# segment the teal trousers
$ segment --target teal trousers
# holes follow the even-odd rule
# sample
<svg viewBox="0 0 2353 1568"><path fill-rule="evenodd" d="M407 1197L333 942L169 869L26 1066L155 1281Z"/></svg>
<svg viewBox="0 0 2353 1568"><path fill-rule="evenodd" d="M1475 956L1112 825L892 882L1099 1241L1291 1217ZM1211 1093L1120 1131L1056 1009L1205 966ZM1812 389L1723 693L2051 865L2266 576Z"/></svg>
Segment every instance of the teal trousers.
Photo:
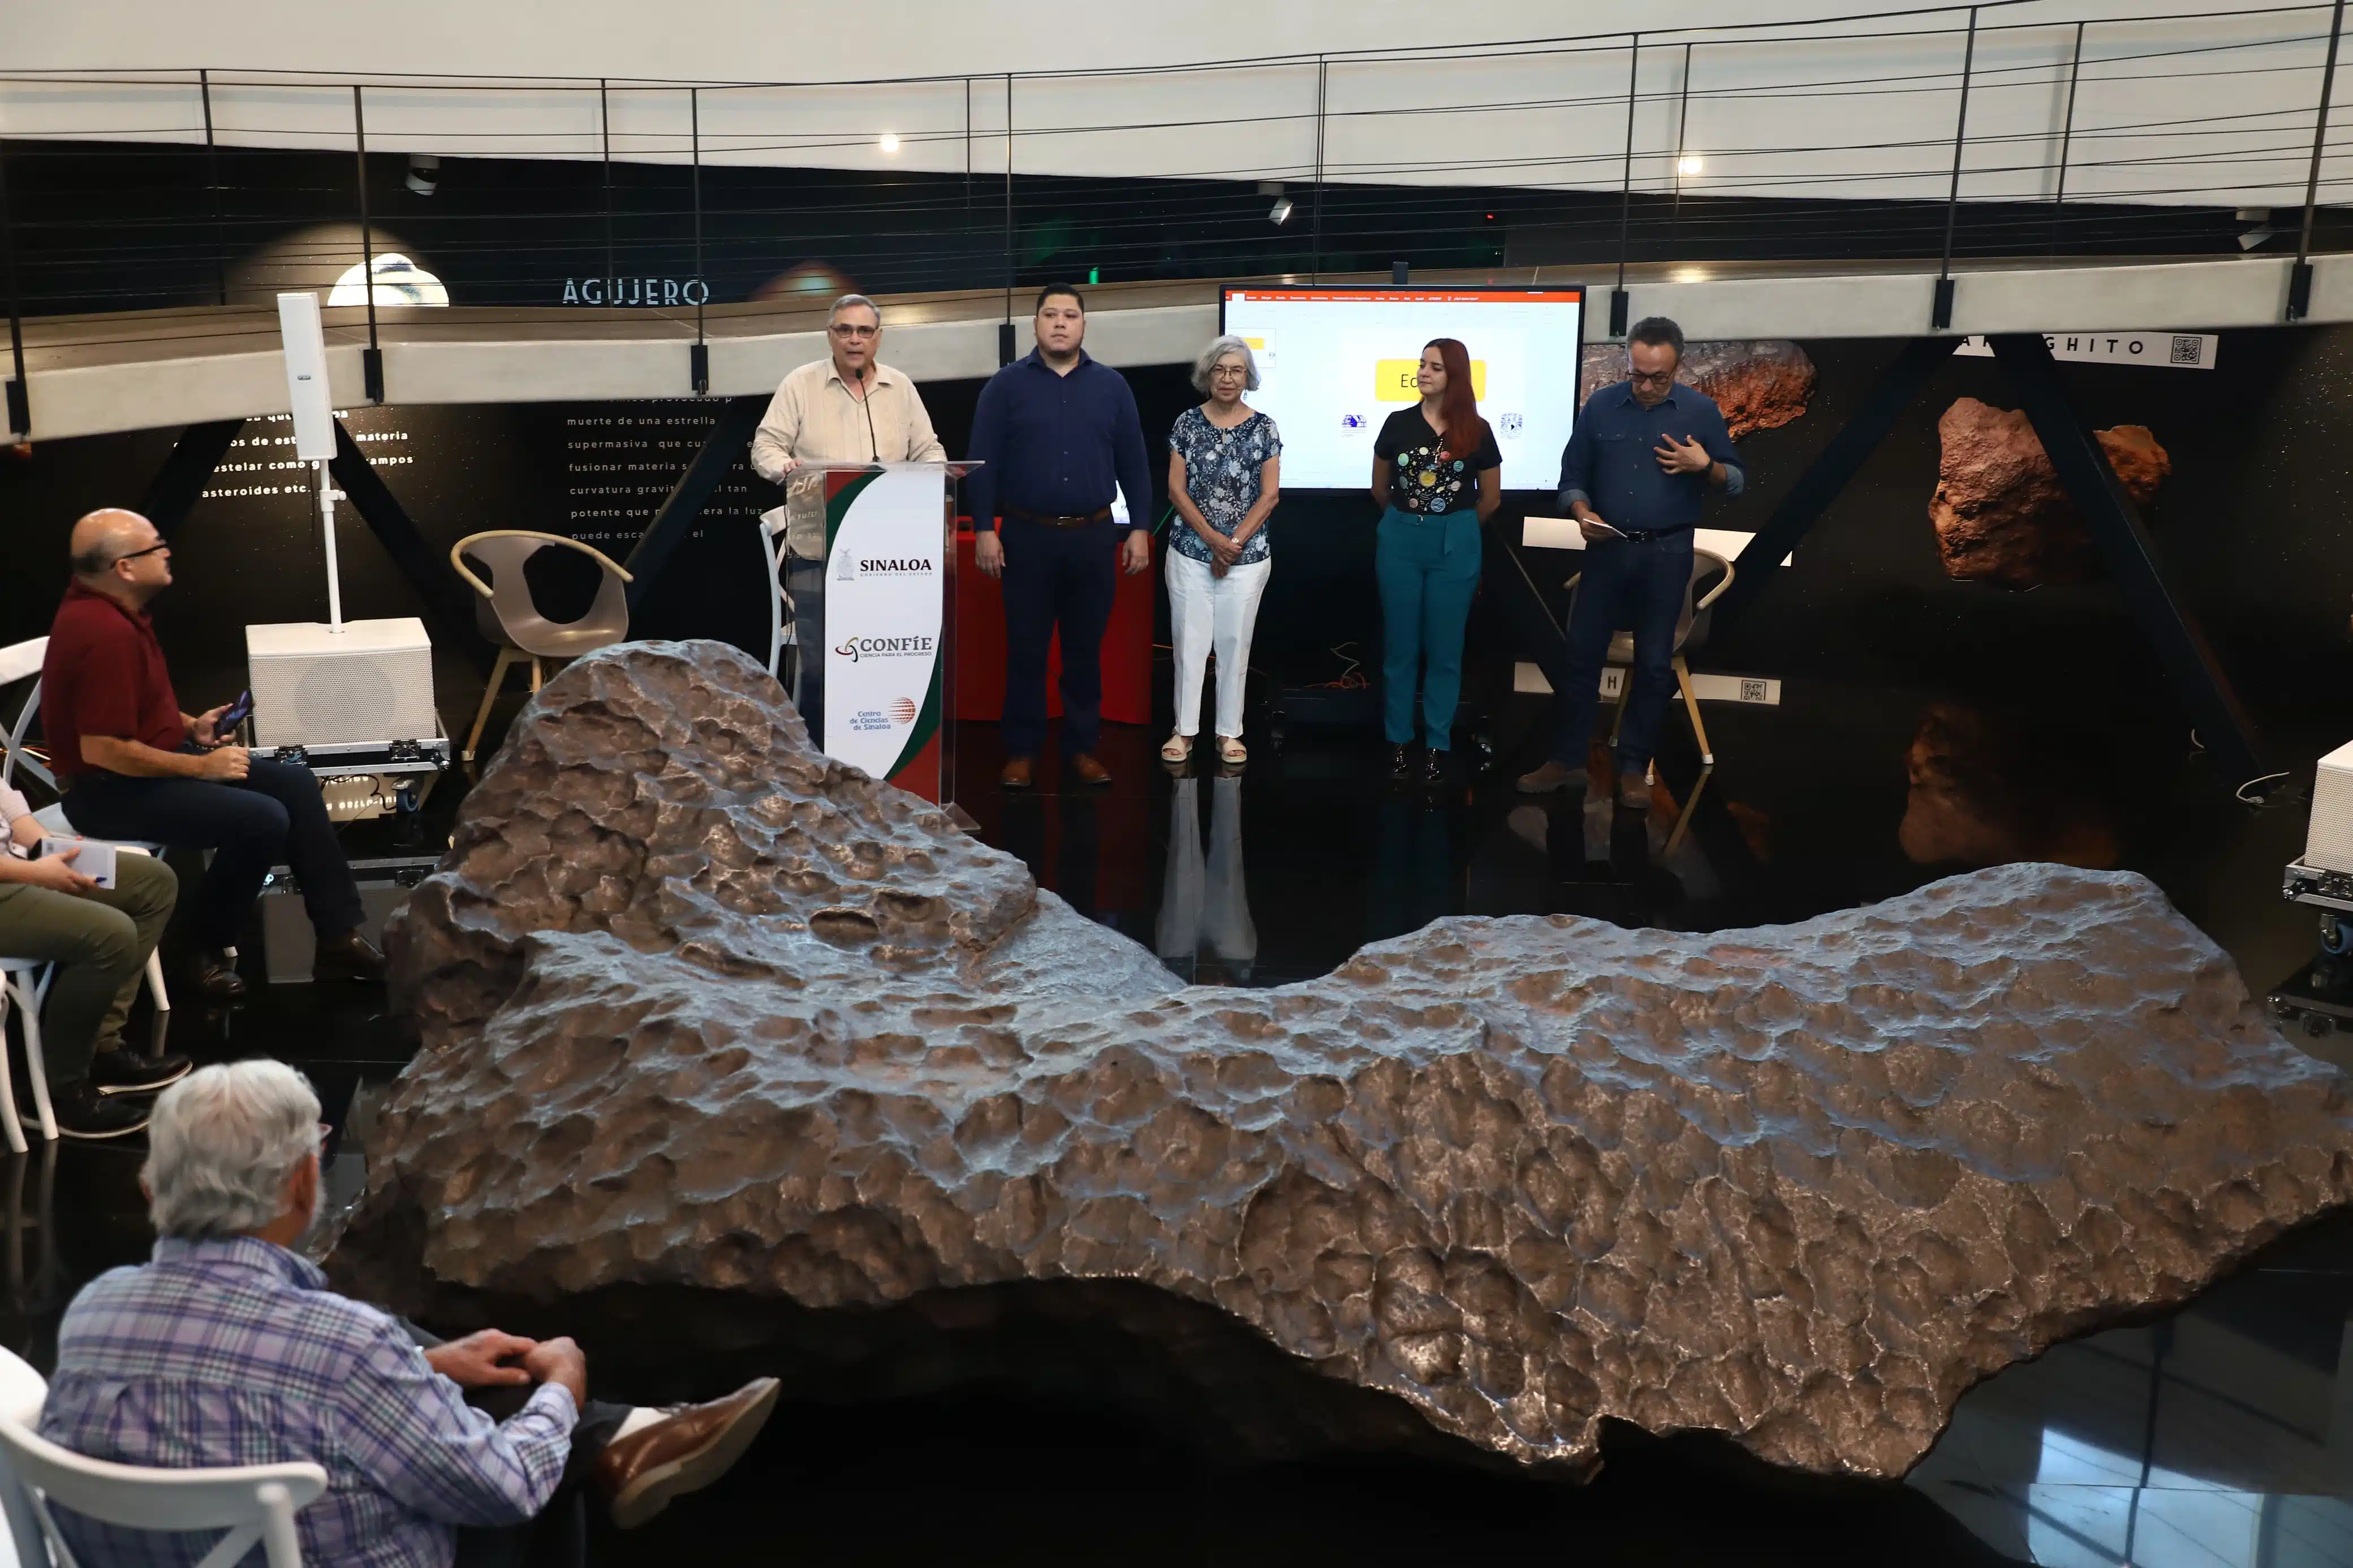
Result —
<svg viewBox="0 0 2353 1568"><path fill-rule="evenodd" d="M1464 635L1482 566L1481 533L1475 511L1465 510L1426 518L1391 507L1378 524L1376 569L1384 622L1384 728L1388 743L1404 746L1415 739L1413 714L1417 679L1420 687L1423 738L1432 751L1448 751L1460 692Z"/></svg>

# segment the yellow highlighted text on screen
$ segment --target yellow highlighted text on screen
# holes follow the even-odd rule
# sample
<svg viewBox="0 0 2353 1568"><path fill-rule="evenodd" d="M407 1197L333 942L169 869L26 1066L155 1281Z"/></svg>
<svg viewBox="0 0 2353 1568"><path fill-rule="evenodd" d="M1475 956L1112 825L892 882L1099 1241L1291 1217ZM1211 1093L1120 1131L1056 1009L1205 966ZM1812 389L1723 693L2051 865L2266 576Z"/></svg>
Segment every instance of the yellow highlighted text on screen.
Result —
<svg viewBox="0 0 2353 1568"><path fill-rule="evenodd" d="M1375 395L1379 402L1400 403L1419 401L1420 395L1415 379L1420 359L1417 358L1383 360L1377 363ZM1475 359L1472 363L1474 397L1482 401L1485 398L1485 363Z"/></svg>

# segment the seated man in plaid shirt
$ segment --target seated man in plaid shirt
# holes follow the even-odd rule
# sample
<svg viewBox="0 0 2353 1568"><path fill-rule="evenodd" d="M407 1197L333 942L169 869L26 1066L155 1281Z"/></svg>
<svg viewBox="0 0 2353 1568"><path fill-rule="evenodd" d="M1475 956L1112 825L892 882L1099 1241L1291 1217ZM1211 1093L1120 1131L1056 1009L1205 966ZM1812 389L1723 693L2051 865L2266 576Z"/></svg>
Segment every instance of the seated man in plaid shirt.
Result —
<svg viewBox="0 0 2353 1568"><path fill-rule="evenodd" d="M443 1344L377 1309L330 1293L318 1268L288 1249L311 1226L320 1199L320 1104L305 1079L281 1062L253 1060L203 1068L176 1083L155 1103L142 1181L159 1237L149 1265L111 1270L79 1292L60 1324L58 1361L38 1429L50 1441L92 1458L168 1469L308 1460L325 1468L329 1489L297 1517L304 1562L373 1568L439 1568L578 1548L578 1502L548 1509L565 1482L593 1484L624 1529L644 1521L675 1497L714 1482L746 1447L776 1404L776 1382L761 1378L723 1400L666 1412L589 1401L583 1354L569 1338L535 1342L490 1330ZM220 1533L157 1534L108 1527L57 1508L59 1522L81 1563L195 1565ZM501 1422L468 1403L468 1392L526 1388L521 1408ZM554 1540L528 1538L542 1510Z"/></svg>

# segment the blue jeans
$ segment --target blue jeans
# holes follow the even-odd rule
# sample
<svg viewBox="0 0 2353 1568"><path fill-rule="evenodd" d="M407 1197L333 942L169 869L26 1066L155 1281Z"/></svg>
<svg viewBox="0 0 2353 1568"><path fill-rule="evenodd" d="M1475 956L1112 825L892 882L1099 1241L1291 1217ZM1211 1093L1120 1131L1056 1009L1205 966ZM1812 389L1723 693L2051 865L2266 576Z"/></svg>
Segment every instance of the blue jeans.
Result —
<svg viewBox="0 0 2353 1568"><path fill-rule="evenodd" d="M1634 656L1617 747L1616 770L1620 776L1639 776L1651 763L1661 718L1676 688L1671 661L1675 634L1694 563L1694 535L1687 528L1659 539L1592 542L1584 552L1584 565L1569 616L1555 758L1573 767L1583 767L1595 723L1600 678L1611 637L1619 628L1632 632Z"/></svg>
<svg viewBox="0 0 2353 1568"><path fill-rule="evenodd" d="M210 848L215 856L189 903L190 924L199 946L210 951L236 945L269 871L282 855L297 878L311 923L322 939L358 929L364 918L361 896L312 773L294 764L254 758L246 780L231 783L174 777L132 777L97 770L77 777L64 795L64 813L76 830L97 837L155 842L175 848Z"/></svg>
<svg viewBox="0 0 2353 1568"><path fill-rule="evenodd" d="M1376 568L1384 621L1384 730L1389 743L1401 746L1413 741L1416 677L1420 676L1423 737L1431 750L1448 751L1460 691L1464 634L1481 572L1482 544L1476 512L1465 510L1436 516L1413 515L1392 507L1386 510L1378 526Z"/></svg>

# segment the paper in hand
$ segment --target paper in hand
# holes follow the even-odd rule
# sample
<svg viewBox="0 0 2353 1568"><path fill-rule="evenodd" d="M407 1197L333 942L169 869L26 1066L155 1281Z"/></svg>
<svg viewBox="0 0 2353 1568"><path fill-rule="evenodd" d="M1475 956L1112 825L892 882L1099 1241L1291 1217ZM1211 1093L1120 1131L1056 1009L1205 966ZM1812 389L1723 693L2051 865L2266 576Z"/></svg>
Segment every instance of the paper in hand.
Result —
<svg viewBox="0 0 2353 1568"><path fill-rule="evenodd" d="M78 852L69 865L76 872L92 878L100 889L111 889L116 887L117 848L113 844L79 839L45 837L40 843L38 858L46 858L69 852Z"/></svg>

